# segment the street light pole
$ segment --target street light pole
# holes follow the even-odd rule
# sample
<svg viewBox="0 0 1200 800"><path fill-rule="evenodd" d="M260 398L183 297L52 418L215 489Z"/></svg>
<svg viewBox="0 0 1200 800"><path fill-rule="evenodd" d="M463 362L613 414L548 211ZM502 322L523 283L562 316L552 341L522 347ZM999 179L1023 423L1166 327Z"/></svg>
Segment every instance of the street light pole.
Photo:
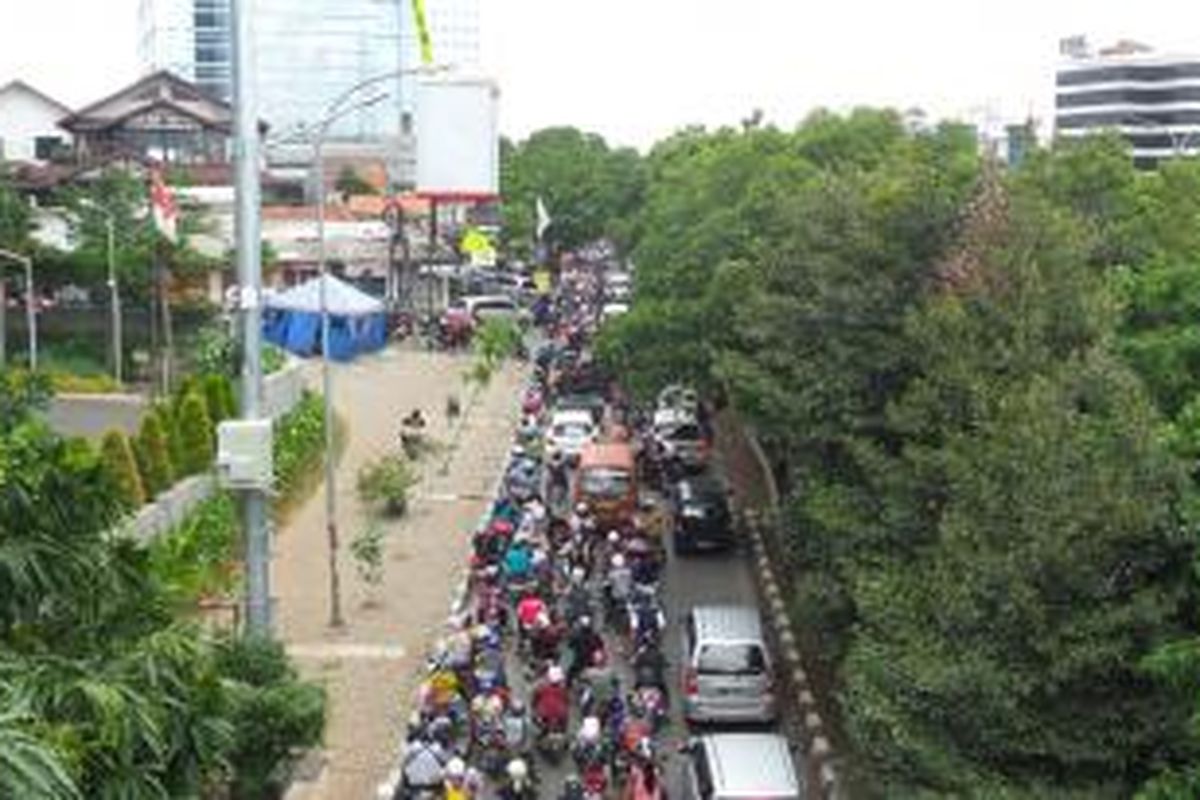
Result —
<svg viewBox="0 0 1200 800"><path fill-rule="evenodd" d="M237 268L241 296L238 306L242 317L243 361L241 380L241 418L248 420L260 419L262 387L261 349L261 190L259 174L260 137L253 67L251 15L251 0L232 0L234 117L235 144ZM266 498L263 490L251 489L243 493L246 575L246 619L250 634L267 637L271 635L269 563L270 558Z"/></svg>
<svg viewBox="0 0 1200 800"><path fill-rule="evenodd" d="M338 98L325 118L318 123L313 143L316 178L316 216L318 245L319 297L321 325L323 414L325 433L324 464L325 504L325 517L328 545L328 562L330 586L330 627L341 627L344 623L340 599L339 538L337 519L334 439L333 382L330 360L330 317L328 299L328 287L329 279L325 233L326 197L323 149L325 137L334 122L351 113L379 102L386 98L386 94L377 95L350 106L343 105L355 91L376 81L372 79Z"/></svg>
<svg viewBox="0 0 1200 800"><path fill-rule="evenodd" d="M31 257L6 250L0 249L0 258L5 258L24 267L26 283L26 303L29 369L34 372L37 368L37 355L38 345L35 290L33 276L33 261Z"/></svg>
<svg viewBox="0 0 1200 800"><path fill-rule="evenodd" d="M113 215L109 212L106 217L108 277L107 281L110 292L111 320L111 337L113 352L113 362L114 378L117 384L121 384L123 379L123 350L121 308L119 290L115 265L115 227Z"/></svg>

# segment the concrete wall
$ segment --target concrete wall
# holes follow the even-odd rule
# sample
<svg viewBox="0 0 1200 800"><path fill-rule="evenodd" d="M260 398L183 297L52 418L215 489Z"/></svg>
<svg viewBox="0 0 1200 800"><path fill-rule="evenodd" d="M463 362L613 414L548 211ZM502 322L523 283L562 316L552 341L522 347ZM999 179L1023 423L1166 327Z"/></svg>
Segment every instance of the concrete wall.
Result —
<svg viewBox="0 0 1200 800"><path fill-rule="evenodd" d="M177 483L151 503L146 505L128 521L125 530L131 537L144 544L179 525L196 506L211 496L216 490L216 481L210 473L185 479Z"/></svg>
<svg viewBox="0 0 1200 800"><path fill-rule="evenodd" d="M110 429L117 428L129 434L136 433L150 401L144 395L124 394L99 395L85 394L59 394L54 397L47 414L47 420L53 430L64 436L79 436L97 439ZM300 361L292 359L282 370L264 378L264 413L275 420L296 406L304 389Z"/></svg>
<svg viewBox="0 0 1200 800"><path fill-rule="evenodd" d="M154 502L146 505L128 521L125 529L128 534L140 542L145 543L179 525L196 506L211 496L218 487L213 474L205 474L184 479L158 497ZM282 370L268 377L264 383L264 410L273 418L278 418L294 408L301 397L303 385L299 362L294 361Z"/></svg>

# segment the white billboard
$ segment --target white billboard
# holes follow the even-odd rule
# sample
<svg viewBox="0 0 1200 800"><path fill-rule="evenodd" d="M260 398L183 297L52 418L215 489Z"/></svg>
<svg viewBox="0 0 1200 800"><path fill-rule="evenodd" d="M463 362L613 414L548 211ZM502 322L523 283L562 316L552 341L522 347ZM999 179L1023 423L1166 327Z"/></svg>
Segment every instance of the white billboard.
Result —
<svg viewBox="0 0 1200 800"><path fill-rule="evenodd" d="M416 167L418 192L436 195L493 196L499 192L499 143L498 120L499 89L494 81L484 78L453 76L448 77L426 76L418 81L416 108Z"/></svg>

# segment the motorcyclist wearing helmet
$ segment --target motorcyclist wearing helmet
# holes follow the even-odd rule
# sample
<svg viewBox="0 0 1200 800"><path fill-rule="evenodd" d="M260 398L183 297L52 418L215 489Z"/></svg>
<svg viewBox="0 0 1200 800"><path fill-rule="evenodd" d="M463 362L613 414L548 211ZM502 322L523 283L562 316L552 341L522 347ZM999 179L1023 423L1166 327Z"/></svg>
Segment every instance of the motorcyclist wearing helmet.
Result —
<svg viewBox="0 0 1200 800"><path fill-rule="evenodd" d="M507 765L504 783L500 787L497 794L500 800L535 800L538 796L528 763L524 758L514 758Z"/></svg>
<svg viewBox="0 0 1200 800"><path fill-rule="evenodd" d="M639 648L635 651L632 659L633 679L633 688L651 687L660 689L665 695L668 689L666 676L667 670L667 661L660 647L647 645Z"/></svg>
<svg viewBox="0 0 1200 800"><path fill-rule="evenodd" d="M444 773L444 800L472 800L479 795L482 785L482 778L477 771L468 767L463 759L459 757L453 757L446 765Z"/></svg>
<svg viewBox="0 0 1200 800"><path fill-rule="evenodd" d="M569 720L570 706L570 696L563 671L558 665L551 665L547 670L545 676L534 688L532 695L532 707L534 716L539 726L543 729L561 731L566 729Z"/></svg>
<svg viewBox="0 0 1200 800"><path fill-rule="evenodd" d="M532 549L531 544L527 538L519 537L508 547L504 557L503 567L505 576L510 585L526 583L529 579L532 568Z"/></svg>
<svg viewBox="0 0 1200 800"><path fill-rule="evenodd" d="M415 793L425 791L435 792L440 789L445 778L444 769L447 762L447 753L432 738L422 734L410 739L406 746L401 771L404 796L410 796Z"/></svg>
<svg viewBox="0 0 1200 800"><path fill-rule="evenodd" d="M638 646L656 641L659 633L666 628L666 617L652 591L639 591L634 595L629 622L631 639Z"/></svg>
<svg viewBox="0 0 1200 800"><path fill-rule="evenodd" d="M615 626L619 626L624 609L632 594L633 588L633 574L624 556L617 552L611 560L605 583L606 607L608 611L609 622Z"/></svg>
<svg viewBox="0 0 1200 800"><path fill-rule="evenodd" d="M581 779L576 775L571 775L565 780L562 793L560 795L558 800L584 800L585 796L585 790Z"/></svg>
<svg viewBox="0 0 1200 800"><path fill-rule="evenodd" d="M572 748L572 756L577 766L581 771L598 764L608 765L610 753L602 734L602 725L600 719L595 716L587 716L583 721Z"/></svg>
<svg viewBox="0 0 1200 800"><path fill-rule="evenodd" d="M604 654L604 641L592 626L590 617L585 616L580 618L570 634L568 644L571 654L571 662L567 675L568 683L573 684L578 677L597 659L597 654Z"/></svg>
<svg viewBox="0 0 1200 800"><path fill-rule="evenodd" d="M527 718L524 705L519 698L511 697L507 706L502 713L501 724L503 728L506 745L509 753L525 753L531 741Z"/></svg>

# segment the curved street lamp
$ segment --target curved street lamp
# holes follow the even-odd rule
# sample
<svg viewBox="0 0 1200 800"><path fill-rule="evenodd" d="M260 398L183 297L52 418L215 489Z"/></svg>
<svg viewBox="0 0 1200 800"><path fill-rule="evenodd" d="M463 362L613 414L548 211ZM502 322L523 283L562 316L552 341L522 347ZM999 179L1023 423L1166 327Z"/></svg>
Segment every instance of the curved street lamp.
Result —
<svg viewBox="0 0 1200 800"><path fill-rule="evenodd" d="M323 151L325 137L334 123L351 113L375 105L390 96L386 91L352 102L359 93L366 89L407 75L430 74L446 71L448 67L417 67L390 71L364 80L350 87L328 104L325 115L311 127L317 190L316 218L318 243L318 270L321 283L319 299L321 322L323 411L325 431L325 456L324 463L325 503L330 589L330 625L337 628L344 624L341 606L338 558L339 538L337 522L336 491L334 464L334 438L332 388L332 373L329 354L330 332L330 318L328 304L328 270L325 234L325 181Z"/></svg>

